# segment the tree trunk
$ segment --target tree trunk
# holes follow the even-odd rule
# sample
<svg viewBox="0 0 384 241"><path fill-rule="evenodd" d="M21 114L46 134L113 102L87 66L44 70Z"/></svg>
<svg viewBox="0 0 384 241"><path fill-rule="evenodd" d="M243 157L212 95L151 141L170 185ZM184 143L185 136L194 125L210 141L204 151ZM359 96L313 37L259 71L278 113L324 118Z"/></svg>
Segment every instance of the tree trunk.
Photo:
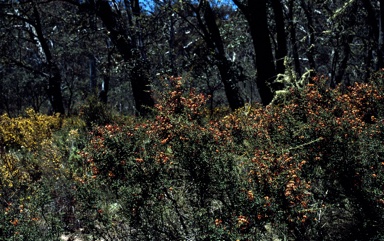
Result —
<svg viewBox="0 0 384 241"><path fill-rule="evenodd" d="M127 35L126 31L122 25L122 21L117 14L114 13L111 8L108 1L98 0L95 9L97 15L102 21L109 32L109 37L115 45L117 49L122 55L126 62L135 62L130 74L132 88L136 109L140 115L147 115L149 109L144 107L154 107L154 101L151 95L151 90L149 78L149 74L147 73L148 67L147 61L141 52L141 47L136 45L138 44L131 41ZM140 7L135 5L135 6L131 7L136 9ZM138 1L134 3L138 5Z"/></svg>
<svg viewBox="0 0 384 241"><path fill-rule="evenodd" d="M285 72L284 59L287 55L287 40L286 42L287 37L285 33L285 25L284 20L283 7L280 0L272 0L272 7L274 12L276 28L276 34L277 48L275 52L276 65L276 69L277 73L281 73L281 74Z"/></svg>
<svg viewBox="0 0 384 241"><path fill-rule="evenodd" d="M380 55L383 60L384 56L384 0L380 0L380 31L379 48L379 57ZM384 67L384 63L383 63L377 67L380 69Z"/></svg>
<svg viewBox="0 0 384 241"><path fill-rule="evenodd" d="M41 45L42 50L44 53L46 59L44 64L47 69L49 73L48 85L47 90L47 94L50 101L52 107L52 111L55 113L65 114L65 112L61 88L62 79L61 75L60 70L57 65L53 62L53 58L48 44L43 34L41 23L40 15L36 5L33 8L35 20L35 25L34 25L36 32L36 36L38 40Z"/></svg>
<svg viewBox="0 0 384 241"><path fill-rule="evenodd" d="M216 65L218 67L220 74L222 83L223 83L226 95L230 108L233 110L240 108L244 106L244 101L241 96L238 86L236 84L240 76L235 73L233 64L226 58L223 41L218 27L216 23L216 18L209 3L204 0L203 3L204 18L207 30L200 20L200 27L202 28L205 35L205 39L206 43L210 49L214 54Z"/></svg>
<svg viewBox="0 0 384 241"><path fill-rule="evenodd" d="M301 66L300 64L298 51L296 33L296 25L294 22L294 5L295 1L293 0L289 0L288 5L288 12L289 10L288 16L289 26L290 38L292 49L292 54L294 63L294 67L297 74L300 76L302 75L301 70Z"/></svg>
<svg viewBox="0 0 384 241"><path fill-rule="evenodd" d="M63 103L62 93L61 88L61 84L62 80L59 68L55 65L52 64L51 66L47 66L50 68L50 74L47 93L48 93L49 99L51 103L54 114L55 113L65 114L65 111Z"/></svg>
<svg viewBox="0 0 384 241"><path fill-rule="evenodd" d="M313 19L312 6L304 0L301 0L301 6L304 12L307 19L307 25L309 34L308 37L308 45L306 54L309 62L310 69L314 70L315 72L316 68L316 65L314 57L315 49L315 30Z"/></svg>
<svg viewBox="0 0 384 241"><path fill-rule="evenodd" d="M380 20L377 20L376 17L375 10L370 0L362 0L363 5L367 12L367 19L368 25L370 28L373 38L373 47L374 49L377 53L377 62L374 70L378 70L382 65L383 67L383 56L381 52L380 39L381 38L380 34L380 30L379 26ZM382 8L382 6L379 7ZM380 4L381 6L381 1Z"/></svg>
<svg viewBox="0 0 384 241"><path fill-rule="evenodd" d="M350 36L345 37L345 39L343 43L343 48L344 56L339 66L337 73L335 77L335 81L336 85L341 83L343 79L347 66L351 54L351 50L350 45L351 44L353 40L353 36L350 35ZM348 83L343 83L346 84L350 84ZM334 87L336 86L332 86L330 87Z"/></svg>
<svg viewBox="0 0 384 241"><path fill-rule="evenodd" d="M267 18L267 9L265 0L260 0L256 1L252 0L248 0L248 9L246 13L246 17L250 27L250 31L253 42L254 47L256 56L256 63L257 77L256 81L261 99L262 104L266 106L272 101L274 95L273 90L272 84L276 77L276 73L269 34Z"/></svg>

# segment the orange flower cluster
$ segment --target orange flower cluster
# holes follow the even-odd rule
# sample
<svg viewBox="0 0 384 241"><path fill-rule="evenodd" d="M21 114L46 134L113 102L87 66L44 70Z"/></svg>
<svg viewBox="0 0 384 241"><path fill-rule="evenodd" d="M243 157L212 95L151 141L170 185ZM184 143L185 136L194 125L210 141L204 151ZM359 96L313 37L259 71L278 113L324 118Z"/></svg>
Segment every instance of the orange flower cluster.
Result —
<svg viewBox="0 0 384 241"><path fill-rule="evenodd" d="M257 222L271 222L280 215L286 215L285 220L291 220L302 225L313 219L314 213L309 209L315 206L315 187L322 174L316 173L315 168L336 173L339 166L329 161L337 159L330 155L332 145L339 145L341 149L350 137L354 142L364 133L379 139L381 132L380 128L367 130L373 124L378 124L380 120L376 104L383 100L378 88L365 84L357 84L347 89L327 89L322 79L316 77L313 82L302 89L293 89L284 106L271 105L266 107L256 105L242 109L214 121L203 115L201 110L207 100L206 96L191 91L185 95L181 78L171 78L171 85L158 101L154 118L130 127L108 125L97 129L93 134L89 147L89 154L83 154L87 158L92 175L100 175L121 179L140 176L139 180L145 180L155 173L173 184L173 178L189 178L196 186L205 184L204 189L220 183L223 187L231 182L236 182L231 192L238 192L234 199L248 206L233 212L231 217L223 215L214 220L215 227L233 229L241 233ZM372 182L379 182L382 175L375 168L381 168L382 161L371 165L369 177ZM167 200L167 195L156 193L156 199ZM376 198L378 203L383 204L384 195ZM361 179L360 171L355 179ZM230 176L230 180L220 180ZM209 182L201 184L202 180ZM211 226L213 221L210 216Z"/></svg>

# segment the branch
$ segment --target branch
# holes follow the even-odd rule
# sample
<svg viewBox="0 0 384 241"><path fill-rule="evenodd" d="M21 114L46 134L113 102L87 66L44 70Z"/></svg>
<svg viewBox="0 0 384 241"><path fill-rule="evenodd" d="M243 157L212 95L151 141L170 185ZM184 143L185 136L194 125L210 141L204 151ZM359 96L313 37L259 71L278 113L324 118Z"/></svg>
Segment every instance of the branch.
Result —
<svg viewBox="0 0 384 241"><path fill-rule="evenodd" d="M322 137L320 137L316 139L300 145L293 147L288 148L287 151L298 149L305 147L305 146L310 145L316 142L322 141L324 138Z"/></svg>
<svg viewBox="0 0 384 241"><path fill-rule="evenodd" d="M8 59L9 62L17 66L25 69L35 74L41 75L41 76L45 77L49 77L49 74L45 73L41 71L37 70L34 68L20 61L13 59Z"/></svg>
<svg viewBox="0 0 384 241"><path fill-rule="evenodd" d="M239 1L240 0L233 0L234 4L244 13L248 12L247 11L247 6ZM256 0L252 0L250 1L254 1Z"/></svg>
<svg viewBox="0 0 384 241"><path fill-rule="evenodd" d="M31 20L21 16L11 13L4 13L6 14L1 14L0 17L1 15L10 17L14 18L18 20L20 20L29 24L35 27L35 23Z"/></svg>

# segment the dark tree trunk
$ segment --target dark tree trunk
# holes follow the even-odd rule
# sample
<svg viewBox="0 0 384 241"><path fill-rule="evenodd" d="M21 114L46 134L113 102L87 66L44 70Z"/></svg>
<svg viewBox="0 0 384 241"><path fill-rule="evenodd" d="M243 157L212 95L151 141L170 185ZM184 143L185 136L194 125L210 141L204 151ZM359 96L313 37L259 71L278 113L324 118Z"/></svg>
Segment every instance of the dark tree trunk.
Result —
<svg viewBox="0 0 384 241"><path fill-rule="evenodd" d="M289 26L290 38L292 49L292 54L294 63L294 67L296 72L298 75L299 76L301 76L301 66L300 64L298 51L296 33L296 25L294 21L294 5L295 1L293 0L289 0L288 5L288 14Z"/></svg>
<svg viewBox="0 0 384 241"><path fill-rule="evenodd" d="M137 63L131 71L130 78L131 76L131 82L132 90L137 90L132 92L135 100L136 109L140 115L148 115L149 111L148 107L154 107L154 101L151 94L150 90L149 81L149 77L147 71L149 69L149 65L147 61L142 61L136 60Z"/></svg>
<svg viewBox="0 0 384 241"><path fill-rule="evenodd" d="M373 60L373 52L369 45L365 47L367 53L365 59L364 64L365 62L365 69L364 82L367 83L368 83L370 78L371 72L372 72L371 67Z"/></svg>
<svg viewBox="0 0 384 241"><path fill-rule="evenodd" d="M331 88L335 88L336 86L335 78L337 69L337 65L339 62L339 48L335 47L334 46L332 53L331 67L330 74L330 86Z"/></svg>
<svg viewBox="0 0 384 241"><path fill-rule="evenodd" d="M48 66L50 69L50 73L48 87L47 94L48 92L49 99L51 103L54 114L55 113L65 114L65 111L63 101L61 88L61 84L62 80L59 68L56 65L52 64Z"/></svg>
<svg viewBox="0 0 384 241"><path fill-rule="evenodd" d="M307 25L309 34L308 37L308 45L306 54L309 62L310 69L314 70L315 72L316 68L316 65L314 57L315 51L315 29L313 19L312 8L311 3L307 3L307 1L303 0L301 0L301 6L304 12L305 16L307 20Z"/></svg>
<svg viewBox="0 0 384 241"><path fill-rule="evenodd" d="M283 7L280 0L272 0L272 7L274 12L276 28L276 34L277 48L275 52L276 66L276 72L279 73L283 73L285 72L284 59L287 55L287 40L286 42L287 37L285 31L285 25L284 20Z"/></svg>
<svg viewBox="0 0 384 241"><path fill-rule="evenodd" d="M341 83L342 81L347 67L348 61L350 57L351 52L350 43L352 43L353 39L353 36L347 36L343 43L343 46L344 56L339 66L338 71L335 77L335 81L336 85ZM334 87L336 86L332 86L330 87ZM347 84L349 83L344 83Z"/></svg>
<svg viewBox="0 0 384 241"><path fill-rule="evenodd" d="M122 55L126 62L135 62L130 74L132 89L136 108L139 115L147 115L149 109L144 107L154 107L154 101L151 95L151 90L149 76L147 72L149 64L141 52L141 47L136 45L138 44L131 41L127 35L126 30L122 25L123 22L118 15L113 12L108 1L98 0L95 9L96 13L102 21L109 32L110 38L115 45L117 49ZM137 0L132 7L135 10L139 9L138 2ZM139 52L139 54L135 53Z"/></svg>
<svg viewBox="0 0 384 241"><path fill-rule="evenodd" d="M220 59L218 64L217 64L225 91L231 110L235 110L244 106L244 100L241 98L239 89L237 85L236 84L237 80L235 79L236 77L234 73L232 65L227 59L223 59L221 62Z"/></svg>
<svg viewBox="0 0 384 241"><path fill-rule="evenodd" d="M228 102L231 109L234 110L244 106L244 101L241 96L238 86L236 84L239 78L243 78L238 74L236 74L234 68L233 64L226 58L223 41L218 27L216 23L216 18L212 9L209 3L204 0L202 3L204 14L203 16L205 21L206 29L200 18L199 19L200 26L204 33L204 37L207 45L214 54L215 60L215 64L218 68L225 91Z"/></svg>
<svg viewBox="0 0 384 241"><path fill-rule="evenodd" d="M380 31L379 48L379 54L383 60L384 56L384 0L380 0ZM380 69L384 67L384 63L383 63L377 67L381 68Z"/></svg>
<svg viewBox="0 0 384 241"><path fill-rule="evenodd" d="M65 112L61 88L62 79L60 71L58 67L53 61L52 55L48 44L43 34L41 23L40 15L36 5L33 8L35 20L35 24L34 26L36 31L37 37L40 43L46 59L45 65L44 67L48 69L49 75L47 90L47 94L51 104L53 112L56 113L65 114Z"/></svg>
<svg viewBox="0 0 384 241"><path fill-rule="evenodd" d="M380 39L381 38L380 33L380 27L379 29L380 20L377 20L375 10L370 0L362 0L363 5L367 12L367 19L368 25L370 28L370 30L374 39L373 40L373 47L374 49L377 53L377 62L374 70L378 70L382 65L383 67L383 56L381 52ZM379 7L382 8L382 6ZM380 4L381 6L381 1Z"/></svg>
<svg viewBox="0 0 384 241"><path fill-rule="evenodd" d="M265 0L253 1L255 0L248 0L248 9L245 15L249 24L251 36L252 38L256 56L256 61L257 79L256 81L261 99L263 105L268 105L272 100L274 95L272 83L273 83L276 77L276 73L272 51L271 42L269 35L268 25L267 18L267 8Z"/></svg>

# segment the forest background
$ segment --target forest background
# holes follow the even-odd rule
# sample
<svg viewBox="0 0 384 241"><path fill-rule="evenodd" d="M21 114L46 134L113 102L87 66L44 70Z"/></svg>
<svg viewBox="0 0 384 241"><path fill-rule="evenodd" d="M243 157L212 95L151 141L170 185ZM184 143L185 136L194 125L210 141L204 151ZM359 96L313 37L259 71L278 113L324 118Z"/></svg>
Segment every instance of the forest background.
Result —
<svg viewBox="0 0 384 241"><path fill-rule="evenodd" d="M384 1L354 0L344 1L270 0L194 1L82 0L12 1L2 0L0 4L0 129L1 191L0 236L5 240L56 240L65 235L84 239L125 240L342 240L383 240L384 137L383 105Z"/></svg>
<svg viewBox="0 0 384 241"><path fill-rule="evenodd" d="M284 74L287 66L300 76L311 69L311 76L325 75L331 88L341 83L348 86L355 82L367 82L371 74L383 67L383 5L381 1L275 1L63 1L1 1L1 19L0 112L15 116L23 112L25 108L31 107L37 112L47 113L76 114L85 100L94 95L123 114L146 114L144 106L153 107L155 102L152 90L160 88L160 82L169 76L189 76L185 88L197 88L199 92L211 96L210 103L211 108L226 105L233 110L249 103L262 102L265 106L271 102L274 92L283 87L275 81L278 74Z"/></svg>

